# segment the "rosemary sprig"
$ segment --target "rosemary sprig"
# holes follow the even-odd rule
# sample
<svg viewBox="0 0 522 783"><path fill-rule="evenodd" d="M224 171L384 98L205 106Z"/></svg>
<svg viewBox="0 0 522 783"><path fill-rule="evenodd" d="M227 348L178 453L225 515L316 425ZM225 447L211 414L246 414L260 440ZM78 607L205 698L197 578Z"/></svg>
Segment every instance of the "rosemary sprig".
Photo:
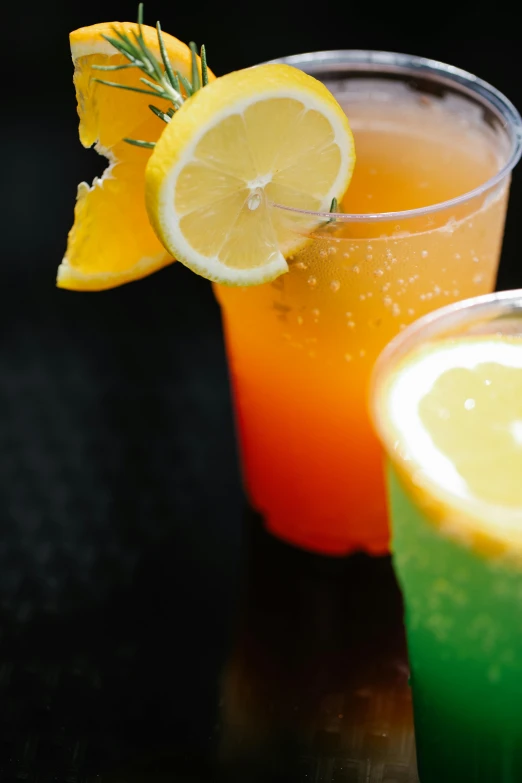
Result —
<svg viewBox="0 0 522 783"><path fill-rule="evenodd" d="M183 75L179 72L177 72L177 74L178 78L186 93L187 97L190 97L193 93L194 92L192 84Z"/></svg>
<svg viewBox="0 0 522 783"><path fill-rule="evenodd" d="M166 123L170 122L172 115L167 114L167 113L162 111L157 107L151 104L149 104L149 108L158 118L162 120Z"/></svg>
<svg viewBox="0 0 522 783"><path fill-rule="evenodd" d="M107 86L131 91L163 99L173 105L164 110L151 103L148 108L162 121L168 123L187 98L208 84L208 70L205 46L201 47L199 64L197 48L194 42L190 42L191 58L191 81L178 71L174 70L169 60L162 33L160 22L156 24L157 37L161 58L161 63L146 45L143 33L143 3L139 2L137 18L138 32L133 31L131 35L116 27L112 28L113 36L101 35L118 52L127 59L128 63L116 65L92 65L93 69L101 71L116 71L131 68L137 68L145 75L139 78L144 87L131 86L104 79L93 78L95 82ZM155 146L154 142L125 138L125 142L137 146L151 149Z"/></svg>
<svg viewBox="0 0 522 783"><path fill-rule="evenodd" d="M334 197L331 202L330 208L329 211L331 213L336 213L338 210L338 201L336 197ZM332 217L327 220L326 220L324 225L327 225L333 222L335 222L335 219L336 218Z"/></svg>
<svg viewBox="0 0 522 783"><path fill-rule="evenodd" d="M197 49L196 45L193 41L189 43L190 51L191 49L192 61L192 87L194 91L196 91L201 88L201 81L198 64L197 57Z"/></svg>
<svg viewBox="0 0 522 783"><path fill-rule="evenodd" d="M155 147L155 143L147 141L135 139L128 138L124 137L122 140L131 145L143 148L152 149Z"/></svg>
<svg viewBox="0 0 522 783"><path fill-rule="evenodd" d="M157 21L156 27L161 56L167 77L172 86L177 92L181 92L179 88L179 81L175 76L168 57L163 39L160 22Z"/></svg>
<svg viewBox="0 0 522 783"><path fill-rule="evenodd" d="M206 86L209 80L208 77L208 69L206 55L206 48L203 44L200 51L201 67L201 74L202 86Z"/></svg>

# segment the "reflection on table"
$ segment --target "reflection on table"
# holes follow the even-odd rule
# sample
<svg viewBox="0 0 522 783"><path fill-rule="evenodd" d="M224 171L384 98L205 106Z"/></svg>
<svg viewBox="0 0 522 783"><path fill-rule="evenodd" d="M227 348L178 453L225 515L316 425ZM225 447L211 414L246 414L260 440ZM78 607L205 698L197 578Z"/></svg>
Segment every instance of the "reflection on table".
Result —
<svg viewBox="0 0 522 783"><path fill-rule="evenodd" d="M375 558L359 555L343 559L322 558L284 545L265 533L259 519L249 511L247 521L244 597L230 655L224 670L221 687L222 722L219 749L221 769L225 779L289 783L411 783L416 780L411 705L402 617L402 602L388 557Z"/></svg>

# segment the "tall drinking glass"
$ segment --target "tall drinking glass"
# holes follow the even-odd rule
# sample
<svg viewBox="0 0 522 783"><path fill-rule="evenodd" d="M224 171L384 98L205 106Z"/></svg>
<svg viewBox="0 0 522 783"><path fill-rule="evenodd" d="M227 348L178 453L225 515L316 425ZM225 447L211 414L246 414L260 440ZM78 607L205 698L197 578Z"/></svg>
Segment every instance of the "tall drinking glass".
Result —
<svg viewBox="0 0 522 783"><path fill-rule="evenodd" d="M284 540L305 548L339 556L357 548L380 554L388 549L388 529L378 443L370 424L366 405L369 377L376 357L387 342L410 322L442 304L494 290L511 172L520 155L521 118L509 101L490 85L454 67L416 57L379 52L337 51L294 56L283 60L321 79L345 109L354 133L357 159L353 178L338 215L313 213L271 205L275 219L285 222L288 230L302 235L302 249L289 260L289 272L271 283L249 288L214 286L222 311L246 488L252 505L262 514L269 529Z"/></svg>
<svg viewBox="0 0 522 783"><path fill-rule="evenodd" d="M419 770L421 783L517 783L522 780L522 511L520 434L522 407L522 290L481 297L438 310L415 323L390 343L377 363L372 398L374 420L388 456L393 562L404 595ZM417 422L404 445L403 435L390 425L390 388L410 359L440 348L454 349L457 338L466 344L447 375L433 383L431 402L415 408L420 421L433 423L428 440ZM431 455L430 462L419 468L410 450L447 444L461 422L464 429L457 429L457 460ZM443 406L443 400L462 383L463 406L451 409ZM419 389L419 378L415 384L410 373L408 389ZM483 474L485 465L488 477L477 484L476 477ZM490 338L490 349L476 339Z"/></svg>

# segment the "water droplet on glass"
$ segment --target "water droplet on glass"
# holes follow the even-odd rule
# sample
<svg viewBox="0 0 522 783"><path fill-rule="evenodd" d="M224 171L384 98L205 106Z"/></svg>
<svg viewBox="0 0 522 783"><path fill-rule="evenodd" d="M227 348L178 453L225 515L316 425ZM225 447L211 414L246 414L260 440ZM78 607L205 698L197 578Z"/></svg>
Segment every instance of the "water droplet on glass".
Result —
<svg viewBox="0 0 522 783"><path fill-rule="evenodd" d="M312 288L316 286L317 284L317 278L313 276L310 276L307 281L308 285Z"/></svg>
<svg viewBox="0 0 522 783"><path fill-rule="evenodd" d="M473 283L476 284L480 284L483 280L483 274L478 274L473 277Z"/></svg>
<svg viewBox="0 0 522 783"><path fill-rule="evenodd" d="M298 262L294 264L294 267L298 269L304 270L308 268L308 265L303 262Z"/></svg>
<svg viewBox="0 0 522 783"><path fill-rule="evenodd" d="M338 292L341 286L340 282L337 280L332 280L330 283L330 288L334 293Z"/></svg>
<svg viewBox="0 0 522 783"><path fill-rule="evenodd" d="M369 261L371 261L373 259L373 255L370 253L369 252L366 256L366 260Z"/></svg>
<svg viewBox="0 0 522 783"><path fill-rule="evenodd" d="M393 302L392 298L388 296L386 296L385 298L384 296L383 302L385 306L391 306Z"/></svg>
<svg viewBox="0 0 522 783"><path fill-rule="evenodd" d="M409 316L413 316L415 314L415 310L413 308L409 308L407 311L407 313Z"/></svg>
<svg viewBox="0 0 522 783"><path fill-rule="evenodd" d="M455 253L455 256L454 256L456 260L460 260L461 259L461 255L459 253ZM444 269L443 271L445 271Z"/></svg>
<svg viewBox="0 0 522 783"><path fill-rule="evenodd" d="M423 258L427 258L429 254L427 250L422 250L421 253L421 257Z"/></svg>
<svg viewBox="0 0 522 783"><path fill-rule="evenodd" d="M359 352L359 356L362 358L366 355L366 351L363 349L362 348Z"/></svg>
<svg viewBox="0 0 522 783"><path fill-rule="evenodd" d="M368 321L368 325L372 328L378 328L382 323L382 318L374 318L376 319L371 319Z"/></svg>
<svg viewBox="0 0 522 783"><path fill-rule="evenodd" d="M355 328L355 322L353 321L348 321L347 324L348 327L352 329Z"/></svg>
<svg viewBox="0 0 522 783"><path fill-rule="evenodd" d="M441 293L441 288L438 286L434 286L433 290L433 294L438 295Z"/></svg>
<svg viewBox="0 0 522 783"><path fill-rule="evenodd" d="M327 251L324 249L322 249L321 251L320 249L319 256L322 258L326 258L327 256Z"/></svg>
<svg viewBox="0 0 522 783"><path fill-rule="evenodd" d="M401 311L399 305L396 303L394 303L392 307L392 313L395 317L396 316L400 315Z"/></svg>
<svg viewBox="0 0 522 783"><path fill-rule="evenodd" d="M379 277L384 275L384 271L381 269L377 269L373 271L374 276L375 276Z"/></svg>
<svg viewBox="0 0 522 783"><path fill-rule="evenodd" d="M348 353L345 353L344 356L345 361L349 362L352 361L352 355Z"/></svg>
<svg viewBox="0 0 522 783"><path fill-rule="evenodd" d="M366 295L364 294L360 294L359 298L361 301L365 301L366 297Z"/></svg>
<svg viewBox="0 0 522 783"><path fill-rule="evenodd" d="M297 319L297 323L300 327L304 322L304 320L302 316L298 315L296 321Z"/></svg>
<svg viewBox="0 0 522 783"><path fill-rule="evenodd" d="M361 271L360 270L359 266L355 265L352 267L352 271L356 274L357 274Z"/></svg>
<svg viewBox="0 0 522 783"><path fill-rule="evenodd" d="M479 259L480 260L475 254L472 259L473 263L479 263Z"/></svg>
<svg viewBox="0 0 522 783"><path fill-rule="evenodd" d="M484 385L489 386L491 385L491 381L490 379L486 379L485 381L484 379Z"/></svg>
<svg viewBox="0 0 522 783"><path fill-rule="evenodd" d="M352 312L347 311L345 314L345 315L347 318L351 318L353 314Z"/></svg>
<svg viewBox="0 0 522 783"><path fill-rule="evenodd" d="M320 310L316 308L313 308L311 312L312 316L316 319L319 318L320 314Z"/></svg>
<svg viewBox="0 0 522 783"><path fill-rule="evenodd" d="M467 410L471 410L475 408L476 403L474 399L470 398L469 398L465 400L464 405L465 409Z"/></svg>
<svg viewBox="0 0 522 783"><path fill-rule="evenodd" d="M336 247L332 245L328 249L328 253L329 255L333 255L336 254L337 250Z"/></svg>

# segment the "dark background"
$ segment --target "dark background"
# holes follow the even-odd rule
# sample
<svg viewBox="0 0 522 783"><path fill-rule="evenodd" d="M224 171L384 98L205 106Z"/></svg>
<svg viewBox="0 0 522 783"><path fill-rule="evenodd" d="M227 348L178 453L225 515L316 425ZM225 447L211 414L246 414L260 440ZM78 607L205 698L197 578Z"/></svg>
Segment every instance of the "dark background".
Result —
<svg viewBox="0 0 522 783"><path fill-rule="evenodd" d="M370 756L383 761L375 781L412 781L410 731L403 732L405 674L399 598L387 560L321 560L270 541L245 509L238 474L219 314L208 284L177 264L141 282L98 295L57 291L53 283L72 218L77 183L100 173L105 162L79 144L68 31L95 22L135 18L135 3L95 0L89 4L11 3L3 23L3 78L0 132L2 256L0 299L0 781L214 781L218 778L292 783L360 781ZM251 4L169 3L147 2L145 22L161 19L163 28L184 40L203 42L216 75L281 55L321 49L368 48L401 51L451 62L489 80L522 108L518 38L498 38L509 24L498 5L487 13L441 5L418 9L320 2L311 10L285 0ZM522 173L514 177L499 288L522 286L518 247L521 243ZM348 735L338 729L348 705L367 728L338 761ZM360 707L374 698L353 684L368 681L387 689L387 708ZM393 751L390 725L402 736L401 765L384 764Z"/></svg>

